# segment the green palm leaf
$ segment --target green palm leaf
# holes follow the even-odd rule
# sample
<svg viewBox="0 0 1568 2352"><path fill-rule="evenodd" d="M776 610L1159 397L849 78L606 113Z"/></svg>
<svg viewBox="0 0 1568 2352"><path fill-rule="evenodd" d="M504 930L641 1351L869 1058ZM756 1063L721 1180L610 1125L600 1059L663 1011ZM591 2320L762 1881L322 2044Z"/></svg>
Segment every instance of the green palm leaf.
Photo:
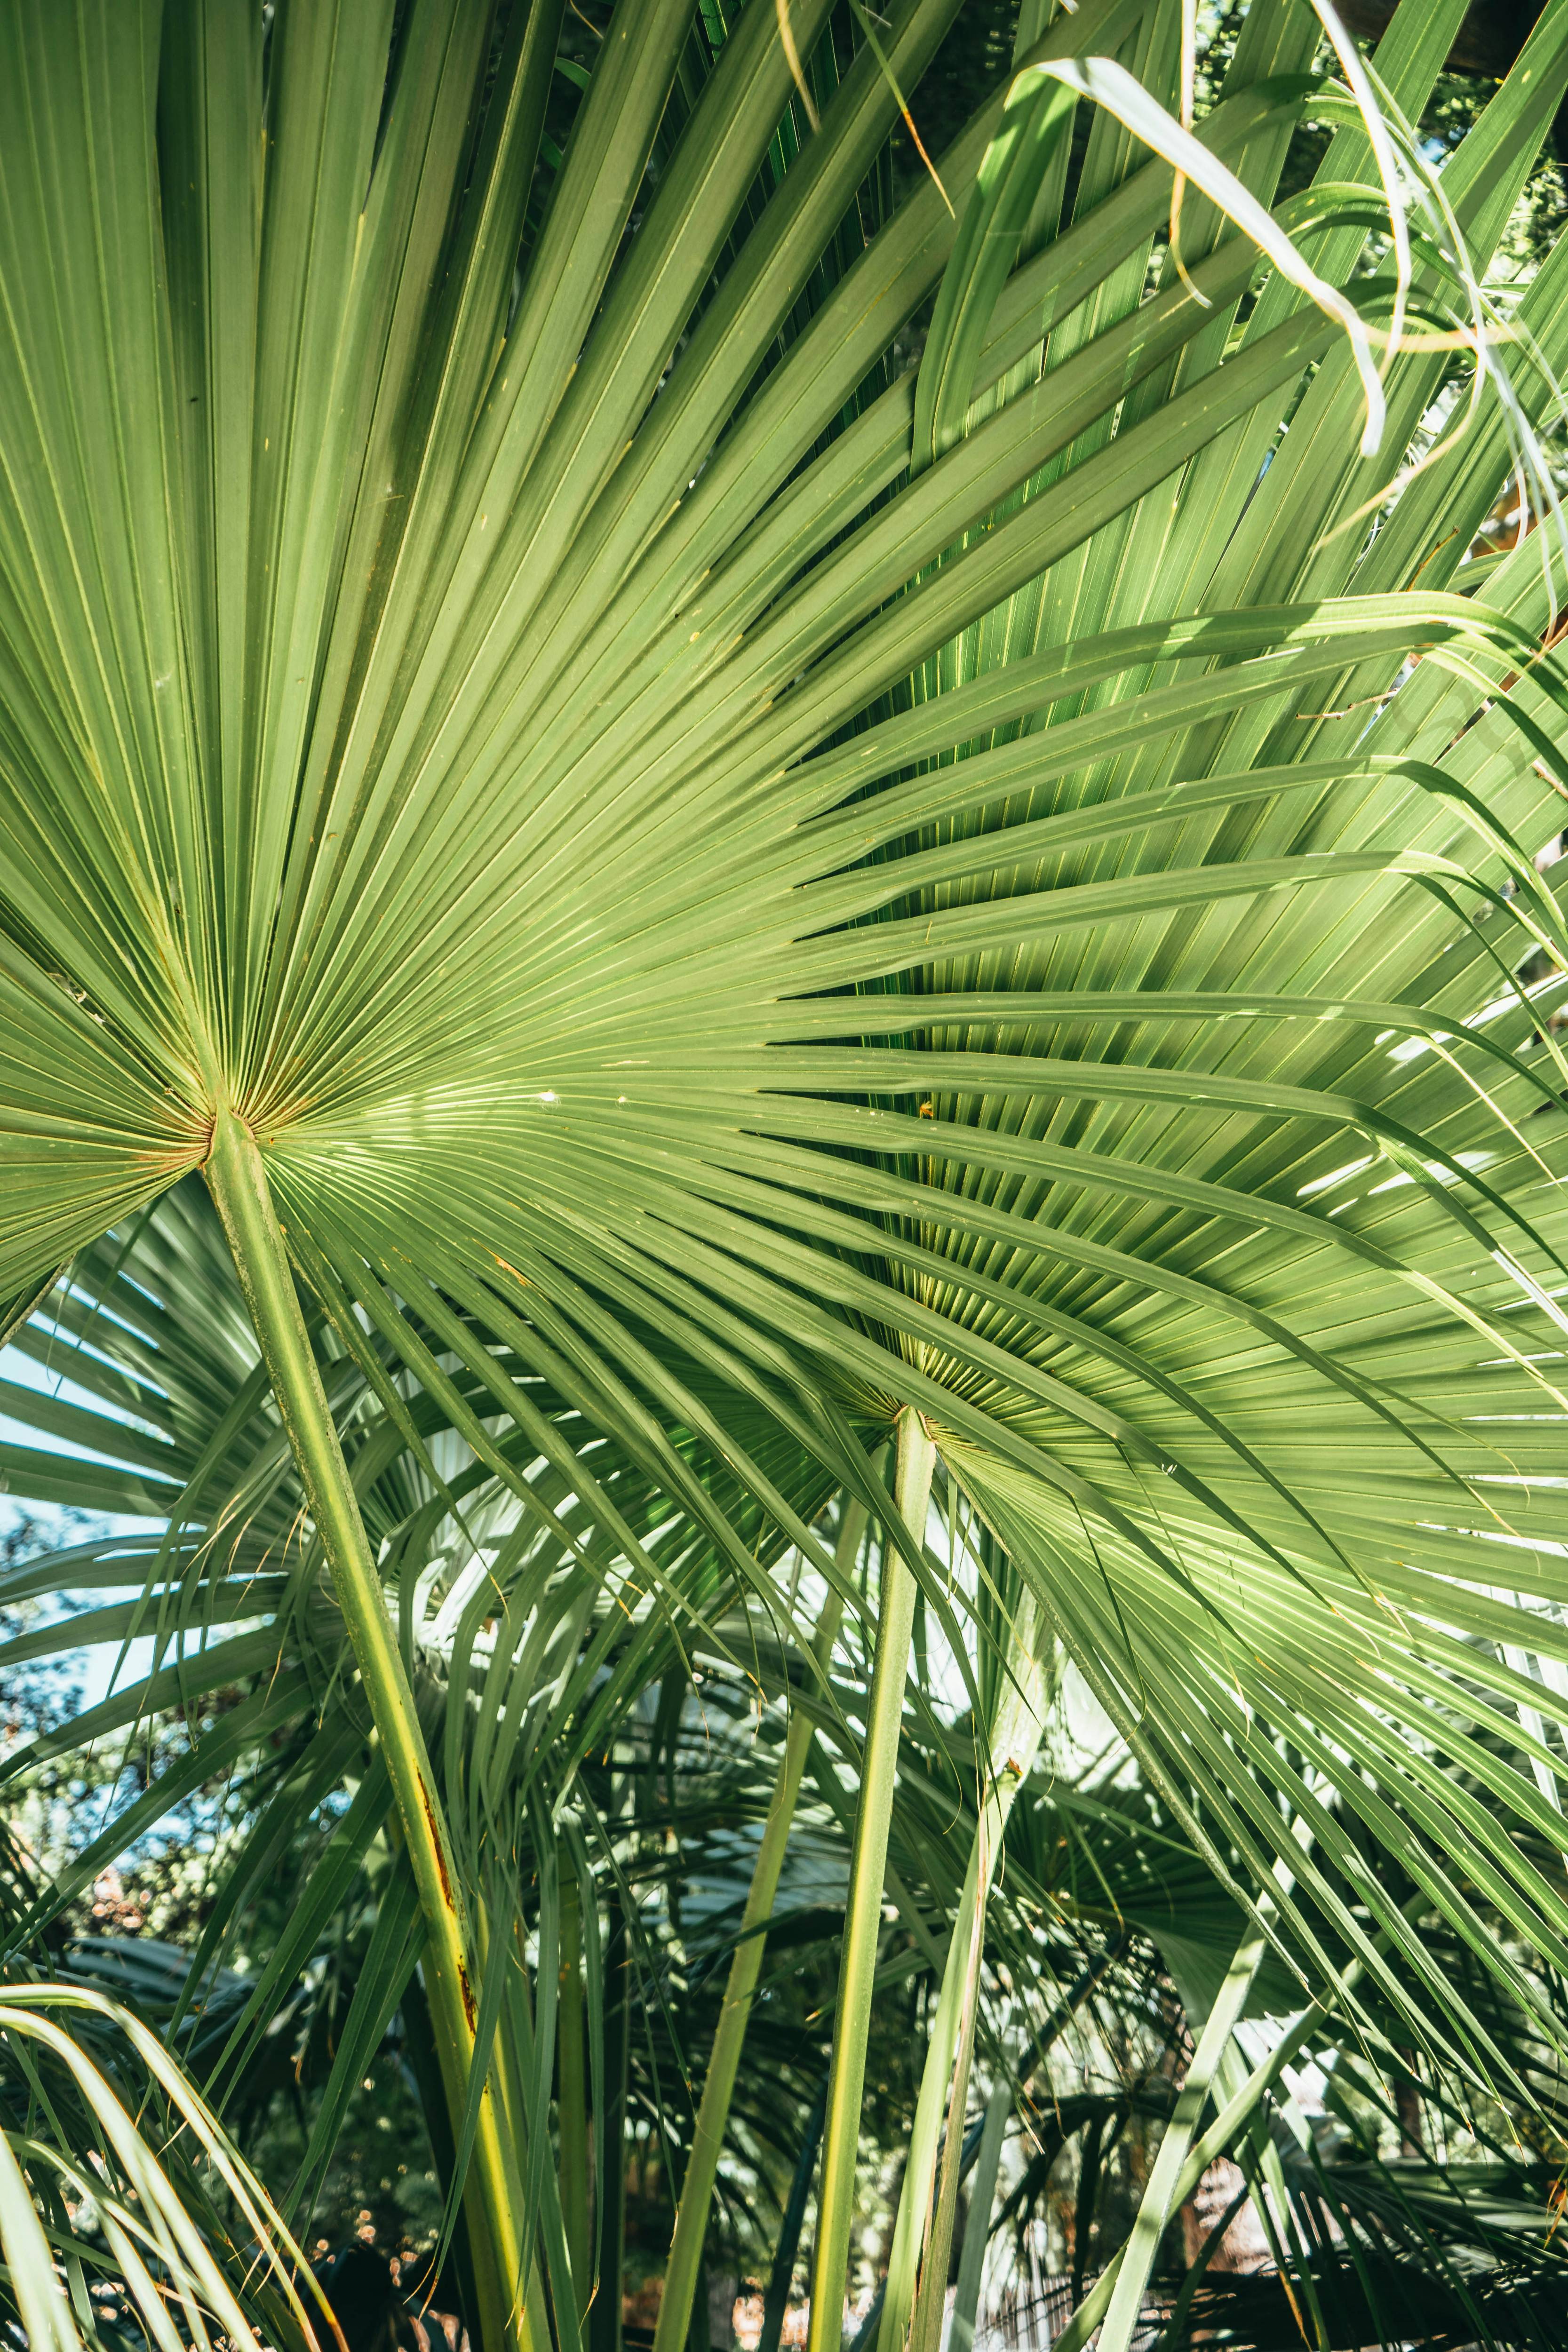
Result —
<svg viewBox="0 0 1568 2352"><path fill-rule="evenodd" d="M1289 0L1258 0L1168 260L1145 296L1170 163L1142 159L1174 90L1179 10L1104 0L1029 23L1019 58L1098 111L1064 217L1065 142L1025 142L1034 161L986 228L1010 131L1004 87L885 218L879 157L957 1L903 0L874 45L824 1L789 12L821 125L807 132L778 11L623 7L605 37L558 171L542 126L560 12L546 5L281 7L264 28L242 0L12 13L0 95L0 1297L25 1313L57 1271L204 1169L279 1418L226 1276L225 1348L186 1340L208 1411L101 1371L100 1499L192 1530L154 1549L147 1591L100 1630L237 1620L242 1549L289 1581L225 1654L289 1631L299 1681L253 1702L295 1718L353 1653L417 1894L458 2145L473 2148L488 2333L506 2341L529 2288L538 2216L560 2325L565 2240L544 2183L540 2070L502 1921L516 1906L498 1821L521 1815L551 1725L604 1725L612 1627L571 1576L779 1614L769 1564L791 1543L831 1578L811 1521L833 1487L886 1515L868 1451L917 1414L1133 1748L1243 1902L1283 1853L1291 1949L1331 1979L1343 1948L1459 2053L1507 2067L1368 1883L1348 1904L1344 1799L1479 1949L1480 1894L1532 1949L1568 1957L1561 1879L1496 1823L1561 1845L1554 1416L1563 1066L1540 1043L1529 957L1557 957L1563 916L1532 864L1555 799L1568 686L1540 650L1552 591L1537 544L1491 572L1484 604L1443 593L1511 461L1500 410L1402 489L1399 472L1443 383L1444 354L1394 355L1363 446L1368 383L1332 316L1396 289L1357 273L1375 215L1370 143L1340 131L1318 187L1270 226L1261 266L1244 226L1272 197L1320 27ZM512 1513L502 1593L516 1643L432 1754L412 1629L423 1554L487 1486ZM1483 267L1568 80L1568 7L1543 15L1518 68L1443 175L1470 257ZM1418 110L1449 39L1454 9L1403 12L1378 53L1394 100ZM1541 367L1568 343L1561 247L1520 315ZM885 1740L858 1904L873 1918L894 1757ZM1436 242L1417 243L1416 311L1458 299ZM279 1564L302 1507L334 1579ZM110 1723L216 1665L163 1664ZM553 1701L529 1612L551 1588ZM26 1451L12 1474L41 1494L67 1475ZM914 370L900 340L934 301L932 341ZM88 1407L27 1408L79 1444Z"/></svg>

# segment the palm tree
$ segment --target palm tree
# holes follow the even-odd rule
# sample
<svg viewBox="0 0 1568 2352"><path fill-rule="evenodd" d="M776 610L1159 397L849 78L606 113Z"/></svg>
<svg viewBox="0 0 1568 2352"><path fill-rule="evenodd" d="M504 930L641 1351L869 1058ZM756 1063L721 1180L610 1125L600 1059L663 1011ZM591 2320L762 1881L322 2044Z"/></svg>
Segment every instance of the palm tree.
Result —
<svg viewBox="0 0 1568 2352"><path fill-rule="evenodd" d="M1551 2034L1531 1965L1564 1957L1556 1417L1563 1061L1549 1020L1564 931L1532 855L1562 821L1552 532L1474 575L1465 550L1555 395L1565 262L1554 253L1517 305L1506 377L1478 287L1568 78L1568 8L1555 5L1376 275L1396 133L1440 68L1454 10L1403 9L1309 192L1268 213L1322 32L1300 0L1258 0L1200 138L1181 132L1183 8L1123 0L1023 9L1011 72L929 170L889 146L960 5L627 0L574 57L559 0L13 5L0 108L1 1297L68 1334L107 1415L31 1403L42 1427L94 1440L170 1530L97 1565L158 1663L93 1728L254 1675L230 1748L312 1724L248 1851L250 1869L353 1768L358 1793L328 1850L340 1884L385 1822L398 1855L373 1976L384 2009L421 1968L486 2344L575 2343L587 2270L581 2095L563 2090L569 2178L546 2160L551 2046L600 1958L573 1780L698 1634L826 1720L836 1601L869 1635L859 1720L841 1727L860 1775L819 2201L812 2352L837 2352L907 1664L922 1612L971 1663L980 1785L907 2178L888 2324L927 2329L953 2199L987 1900L1047 1645L1059 1643L1245 1918L1111 2299L1103 2342L1121 2344L1264 1951L1288 1950L1313 1994L1385 2003L1451 2063L1506 2083L1510 2055L1360 1856L1356 1823ZM1463 339L1492 396L1437 443ZM676 2237L689 2298L712 2173L704 2158ZM29 1455L19 1490L94 1482ZM171 1294L126 1276L138 1248L162 1255ZM729 2067L751 2002L740 1946Z"/></svg>

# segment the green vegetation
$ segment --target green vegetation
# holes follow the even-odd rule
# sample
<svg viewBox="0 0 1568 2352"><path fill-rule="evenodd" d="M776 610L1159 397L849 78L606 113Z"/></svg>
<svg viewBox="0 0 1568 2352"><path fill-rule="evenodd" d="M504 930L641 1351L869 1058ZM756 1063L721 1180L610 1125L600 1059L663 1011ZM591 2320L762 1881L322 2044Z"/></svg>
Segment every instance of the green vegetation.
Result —
<svg viewBox="0 0 1568 2352"><path fill-rule="evenodd" d="M1058 2352L1159 2343L1562 2342L1568 1601L1564 1516L1568 934L1549 871L1568 795L1567 533L1554 500L1568 261L1536 163L1568 88L1568 0L1553 0L1484 107L1442 81L1464 0L1404 0L1365 69L1331 10L1265 0L1212 23L1199 74L1182 0L888 1L0 0L0 1322L30 1373L0 1385L0 1470L27 1507L92 1515L0 1571L11 1704L0 2030L0 2298L33 2343L303 2339L305 2256L368 2240L488 2352L615 2352L645 2317L658 2352L706 2345L712 2280L755 2280L769 2352L794 2284L818 2351L930 2352L1044 2255L1069 2282ZM101 1662L63 1720L27 1675L85 1648ZM1228 2271L1225 2231L1246 2209L1268 2266Z"/></svg>

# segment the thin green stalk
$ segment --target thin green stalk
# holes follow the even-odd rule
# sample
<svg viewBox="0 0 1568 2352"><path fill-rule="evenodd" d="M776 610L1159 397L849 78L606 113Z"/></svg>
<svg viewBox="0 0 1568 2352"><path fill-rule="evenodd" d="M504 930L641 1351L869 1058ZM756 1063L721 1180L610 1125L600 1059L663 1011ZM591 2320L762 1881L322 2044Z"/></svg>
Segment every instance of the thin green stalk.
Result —
<svg viewBox="0 0 1568 2352"><path fill-rule="evenodd" d="M796 1707L792 1716L734 1951L682 2187L655 2336L654 2352L679 2352L687 2338L702 2257L717 2168L765 1944L765 1926L771 1918L814 1727L806 1711ZM836 1565L847 1578L858 1551L868 1518L864 1507L850 1500L845 1507L836 1554ZM818 1667L826 1668L837 1635L843 1603L831 1587L818 1623L814 1650Z"/></svg>
<svg viewBox="0 0 1568 2352"><path fill-rule="evenodd" d="M451 2116L425 1988L416 1969L400 2002L403 2052L414 2075L430 2143L436 2178L444 2202L448 2194L455 2170L456 2150ZM466 2202L456 2214L450 2244L432 2296L439 2308L451 2308L453 2293L457 2305L477 2327L479 2309L477 2283L468 2232L468 2210Z"/></svg>
<svg viewBox="0 0 1568 2352"><path fill-rule="evenodd" d="M1262 2109L1255 2108L1233 2153L1254 2189L1255 2211L1270 2250L1280 2284L1304 2344L1323 2352L1330 2340L1312 2275L1309 2247L1298 2225L1278 2147ZM1247 2060L1233 2038L1221 2062L1216 2090L1232 2096L1247 2080Z"/></svg>
<svg viewBox="0 0 1568 2352"><path fill-rule="evenodd" d="M508 1985L495 2034L487 2089L493 2091L503 2163L507 2211L517 2216L526 2211L527 2195L520 2168L529 2109L528 2085L535 2074L536 2049L526 1951L527 1937L514 1905L509 1909L515 1972ZM556 2347L556 2352L579 2352L562 2316L552 2331L541 2247L542 2230L538 2222L529 2239L521 2301L521 2327L526 2341L534 2347ZM471 1909L476 1954L482 1979L492 1966L490 1912L483 1886L476 1887Z"/></svg>
<svg viewBox="0 0 1568 2352"><path fill-rule="evenodd" d="M1247 2078L1244 2086L1229 2100L1207 2132L1193 2146L1169 2194L1169 2210L1177 2210L1193 2194L1210 2165L1227 2149L1273 2084L1322 2023L1327 2012L1326 2002L1315 2003ZM1056 2352L1080 2352L1104 2316L1121 2273L1125 2247L1117 2252L1057 2340Z"/></svg>
<svg viewBox="0 0 1568 2352"><path fill-rule="evenodd" d="M1147 2281L1170 2215L1176 2210L1176 2186L1221 2061L1268 1946L1262 1933L1254 1929L1238 1947L1203 2030L1173 2116L1164 2134L1122 2257L1100 2339L1101 2352L1127 2352L1139 2323Z"/></svg>
<svg viewBox="0 0 1568 2352"><path fill-rule="evenodd" d="M333 1581L387 1770L428 1935L423 1958L433 2030L456 2137L466 2112L472 2068L476 2011L468 1965L468 1935L460 1886L412 1694L302 1316L284 1238L269 1192L261 1155L247 1127L226 1106L216 1116L205 1176L229 1242L243 1291ZM530 2347L530 2333L520 2310L521 2252L492 2095L486 2087L465 2199L486 2345Z"/></svg>
<svg viewBox="0 0 1568 2352"><path fill-rule="evenodd" d="M763 2314L757 2352L780 2352L783 2327L826 2115L828 2079L825 2074L809 2116L797 2158L763 2302Z"/></svg>
<svg viewBox="0 0 1568 2352"><path fill-rule="evenodd" d="M1331 1995L1321 1993L1228 2099L1205 2134L1190 2148L1165 2200L1167 2212L1178 2210L1194 2192L1211 2164L1228 2150L1238 2135L1248 2126L1273 2084L1317 2033L1329 2013ZM1054 2352L1080 2352L1103 2319L1121 2277L1128 2246L1116 2253L1058 2339ZM1353 1993L1364 1972L1364 1961L1352 1958L1339 1977L1336 1990L1342 1997ZM1407 1919L1427 1900L1425 1888L1417 1888L1404 1908ZM1384 1949L1391 1937L1384 1928L1372 1938L1374 1948Z"/></svg>
<svg viewBox="0 0 1568 2352"><path fill-rule="evenodd" d="M950 2352L972 2352L983 2280L985 2252L1005 2129L1013 2107L1014 2085L1005 2078L995 2086L987 2105L964 2234L949 2343Z"/></svg>
<svg viewBox="0 0 1568 2352"><path fill-rule="evenodd" d="M1040 1619L1033 1595L1026 1591L1018 1601L1007 1646L1006 1667L984 1757L988 1780L955 1917L924 2066L889 2255L879 2342L891 2352L900 2352L912 2324L916 2352L921 2352L923 2331L916 2306L918 2286L940 2320L956 2180L952 2168L963 2134L969 2048L972 2042L988 1897L1013 1803L1033 1764L1044 1727L1046 1702ZM943 2130L951 2154L933 2213L932 2190Z"/></svg>
<svg viewBox="0 0 1568 2352"><path fill-rule="evenodd" d="M1252 2190L1244 2178L1242 2185L1210 2230L1183 2281L1159 2343L1163 2352L1165 2347L1174 2347L1187 2342L1186 2328L1190 2309L1210 2264Z"/></svg>
<svg viewBox="0 0 1568 2352"><path fill-rule="evenodd" d="M1276 1910L1273 1889L1265 1890L1255 1915L1258 1924L1239 1943L1204 2027L1173 2116L1163 2136L1130 2236L1062 2333L1057 2352L1078 2352L1104 2316L1100 2352L1128 2352L1141 2313L1144 2291L1168 2219L1195 2187L1209 2161L1227 2146L1228 2139L1215 2139L1217 2124L1193 2147L1194 2133L1211 2093L1220 2080L1226 2052L1267 1950L1266 1925ZM1234 2116L1231 2133L1249 2117L1291 2037L1250 2077L1247 2091L1227 2104L1220 2123ZM1272 1874L1280 1890L1289 1893L1294 1876L1280 1859ZM1340 1980L1347 1990L1359 1978L1362 1963L1353 1961ZM1300 1816L1293 1830L1299 1842L1309 1842Z"/></svg>
<svg viewBox="0 0 1568 2352"><path fill-rule="evenodd" d="M939 2352L957 2200L976 2021L984 1937L984 1896L983 1892L963 1995L960 2042L952 2072L935 2208L931 2214L910 2332L911 2352ZM897 2341L889 2334L883 2342Z"/></svg>
<svg viewBox="0 0 1568 2352"><path fill-rule="evenodd" d="M875 1656L842 1953L814 2270L807 2352L840 2352L866 2058L916 1586L914 1572L900 1549L889 1542L884 1549ZM911 1407L900 1417L895 1490L898 1513L916 1545L923 1542L936 1448Z"/></svg>
<svg viewBox="0 0 1568 2352"><path fill-rule="evenodd" d="M586 2313L591 2284L591 2247L589 2225L587 2077L582 1968L581 1895L574 1869L568 1869L562 1878L558 2021L560 2193L566 2245L580 2323Z"/></svg>
<svg viewBox="0 0 1568 2352"><path fill-rule="evenodd" d="M631 1949L620 1886L612 1875L606 1895L606 1931L604 1948L603 2074L600 2086L601 2112L595 2119L595 2197L596 2281L588 2322L588 2352L622 2352L622 2304L626 2221L626 2136L629 2043L628 1977Z"/></svg>
<svg viewBox="0 0 1568 2352"><path fill-rule="evenodd" d="M1131 2339L1153 2258L1169 2216L1193 2193L1211 2162L1226 2150L1278 2074L1321 2021L1325 2005L1316 2004L1258 2067L1195 2145L1192 2135L1214 2082L1224 2052L1266 1950L1265 1937L1256 1934L1243 1938L1205 2024L1175 2113L1162 2142L1131 2234L1079 2305L1058 2341L1057 2352L1079 2352L1105 2318L1101 2347L1113 2342L1112 2323L1121 2330L1123 2347ZM1359 1974L1359 1964L1352 1964L1345 1981Z"/></svg>

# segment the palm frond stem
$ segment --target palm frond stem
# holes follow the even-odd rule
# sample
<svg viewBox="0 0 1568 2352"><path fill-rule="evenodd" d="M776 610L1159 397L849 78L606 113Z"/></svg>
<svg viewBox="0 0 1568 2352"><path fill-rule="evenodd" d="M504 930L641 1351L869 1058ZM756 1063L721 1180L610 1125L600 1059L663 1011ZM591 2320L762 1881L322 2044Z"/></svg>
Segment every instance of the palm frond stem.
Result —
<svg viewBox="0 0 1568 2352"><path fill-rule="evenodd" d="M477 2014L468 1958L468 1931L461 1889L412 1693L298 1299L284 1234L272 1202L260 1151L248 1127L226 1105L216 1115L205 1176L232 1251L236 1268L331 1573L386 1767L427 1933L424 1961L438 2055L455 2133L462 2131L469 2099ZM487 2337L530 2352L517 2293L521 2267L492 2095L488 2085L482 2095L467 2197L470 2237Z"/></svg>
<svg viewBox="0 0 1568 2352"><path fill-rule="evenodd" d="M956 2168L963 2126L988 1900L1014 1800L1034 1763L1045 1721L1044 1630L1033 1593L1026 1590L1017 1605L1006 1648L1006 1675L991 1732L979 1759L985 1783L925 2061L889 2258L880 2342L921 2352L931 2324L942 2319L958 2179Z"/></svg>
<svg viewBox="0 0 1568 2352"><path fill-rule="evenodd" d="M1259 1927L1249 1927L1236 1952L1201 2035L1174 2114L1163 2137L1122 2258L1100 2341L1102 2352L1128 2352L1141 2320L1144 2291L1169 2215L1176 2210L1173 2189L1227 2046L1267 1950L1267 1937Z"/></svg>
<svg viewBox="0 0 1568 2352"><path fill-rule="evenodd" d="M679 2352L688 2336L719 2160L773 1910L815 1725L806 1709L794 1711L752 1874L706 2076L679 2204L653 2352ZM862 1504L847 1499L836 1549L836 1569L847 1581L859 1550L868 1517ZM817 1667L826 1670L837 1637L843 1605L840 1594L829 1588L818 1622L814 1648Z"/></svg>
<svg viewBox="0 0 1568 2352"><path fill-rule="evenodd" d="M994 2085L985 2109L980 2147L961 2255L957 2288L952 2317L951 2340L954 2352L972 2352L983 2279L984 2259L1006 2126L1012 2112L1015 2085L1005 2075Z"/></svg>
<svg viewBox="0 0 1568 2352"><path fill-rule="evenodd" d="M563 2217L579 2319L586 2313L590 2286L591 2241L589 2231L586 2046L582 1969L582 1910L580 1891L574 1869L563 1873L561 1890L561 1931L557 2029L559 2061L559 2165Z"/></svg>
<svg viewBox="0 0 1568 2352"><path fill-rule="evenodd" d="M917 1579L902 1547L891 1541L885 1546L864 1757L845 1923L812 2287L808 2352L839 2352L866 2059L907 1667L913 1624ZM908 1407L899 1419L894 1494L898 1515L914 1545L922 1543L935 1459L935 1444L915 1408Z"/></svg>

